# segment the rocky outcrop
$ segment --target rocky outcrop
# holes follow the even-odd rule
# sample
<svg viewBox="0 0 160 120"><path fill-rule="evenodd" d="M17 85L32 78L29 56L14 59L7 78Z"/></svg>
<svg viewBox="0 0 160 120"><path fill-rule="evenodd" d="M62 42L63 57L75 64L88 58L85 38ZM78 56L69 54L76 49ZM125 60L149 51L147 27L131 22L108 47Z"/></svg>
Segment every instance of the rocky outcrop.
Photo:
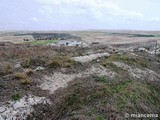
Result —
<svg viewBox="0 0 160 120"><path fill-rule="evenodd" d="M33 111L33 107L31 106L38 104L49 104L51 103L49 99L47 99L44 97L39 97L31 95L27 96L25 96L18 101L8 101L8 102L3 104L0 108L0 120L24 120L27 116L28 115Z"/></svg>
<svg viewBox="0 0 160 120"><path fill-rule="evenodd" d="M84 56L72 57L72 59L78 62L85 63L85 62L89 62L98 58L104 57L108 57L111 55L108 53L98 53L94 54L86 55Z"/></svg>

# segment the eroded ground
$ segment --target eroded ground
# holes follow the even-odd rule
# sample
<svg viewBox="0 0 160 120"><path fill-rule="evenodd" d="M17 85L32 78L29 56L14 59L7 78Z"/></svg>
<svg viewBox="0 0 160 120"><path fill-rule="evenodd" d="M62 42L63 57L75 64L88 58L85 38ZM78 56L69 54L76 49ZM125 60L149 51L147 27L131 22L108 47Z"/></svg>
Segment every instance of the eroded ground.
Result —
<svg viewBox="0 0 160 120"><path fill-rule="evenodd" d="M68 120L73 119L88 120L125 119L125 113L152 113L159 114L160 108L160 56L155 56L146 52L132 52L129 50L125 50L119 47L120 53L115 52L114 47L112 51L106 45L87 48L69 47L65 47L61 50L59 47L39 46L16 45L11 47L0 47L0 107L0 119L4 120L19 119L26 119L30 120L34 119L39 120Z"/></svg>

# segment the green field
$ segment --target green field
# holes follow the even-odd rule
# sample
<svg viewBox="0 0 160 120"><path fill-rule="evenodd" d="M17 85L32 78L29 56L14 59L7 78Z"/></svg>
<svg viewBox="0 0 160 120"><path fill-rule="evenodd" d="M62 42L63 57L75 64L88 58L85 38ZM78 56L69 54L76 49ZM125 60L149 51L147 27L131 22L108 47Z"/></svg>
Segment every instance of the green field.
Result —
<svg viewBox="0 0 160 120"><path fill-rule="evenodd" d="M156 34L158 35L155 35L155 37L160 37L160 34Z"/></svg>
<svg viewBox="0 0 160 120"><path fill-rule="evenodd" d="M34 40L36 41L32 41L26 42L32 45L45 45L55 43L55 44L59 41L57 40Z"/></svg>

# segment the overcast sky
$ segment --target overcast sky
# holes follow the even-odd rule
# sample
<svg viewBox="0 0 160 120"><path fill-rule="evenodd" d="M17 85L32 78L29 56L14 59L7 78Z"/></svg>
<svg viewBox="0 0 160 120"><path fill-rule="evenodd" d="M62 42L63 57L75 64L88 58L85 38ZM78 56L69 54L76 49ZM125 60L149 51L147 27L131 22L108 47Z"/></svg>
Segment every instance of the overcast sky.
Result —
<svg viewBox="0 0 160 120"><path fill-rule="evenodd" d="M95 29L119 29L152 30L160 30L160 0L0 0L0 30L72 30Z"/></svg>

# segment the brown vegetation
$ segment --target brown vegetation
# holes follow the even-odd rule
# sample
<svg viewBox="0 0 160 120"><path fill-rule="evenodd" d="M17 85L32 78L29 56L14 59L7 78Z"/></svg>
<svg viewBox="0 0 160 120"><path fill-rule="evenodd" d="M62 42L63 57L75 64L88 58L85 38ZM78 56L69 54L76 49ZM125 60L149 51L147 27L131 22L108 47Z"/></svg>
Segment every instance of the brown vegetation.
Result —
<svg viewBox="0 0 160 120"><path fill-rule="evenodd" d="M14 76L15 79L17 79L21 80L22 84L25 85L30 84L31 83L31 79L24 73L16 73Z"/></svg>
<svg viewBox="0 0 160 120"><path fill-rule="evenodd" d="M41 120L47 118L48 118L56 120L61 119L61 120L68 119L75 119L94 120L98 120L98 118L103 118L104 120L111 119L125 119L125 113L146 113L150 114L155 113L159 113L160 102L159 98L160 98L159 90L160 92L160 90L156 83L151 83L139 81L128 80L124 80L114 81L110 80L104 76L100 76L102 77L90 77L82 79L78 79L73 82L70 83L69 87L65 88L64 90L58 91L55 95L50 97L54 104L50 106L46 105L41 105L43 106L36 105L35 108L35 112L33 112L29 117L28 115L28 120L33 117ZM38 110L43 111L43 113L39 113Z"/></svg>

